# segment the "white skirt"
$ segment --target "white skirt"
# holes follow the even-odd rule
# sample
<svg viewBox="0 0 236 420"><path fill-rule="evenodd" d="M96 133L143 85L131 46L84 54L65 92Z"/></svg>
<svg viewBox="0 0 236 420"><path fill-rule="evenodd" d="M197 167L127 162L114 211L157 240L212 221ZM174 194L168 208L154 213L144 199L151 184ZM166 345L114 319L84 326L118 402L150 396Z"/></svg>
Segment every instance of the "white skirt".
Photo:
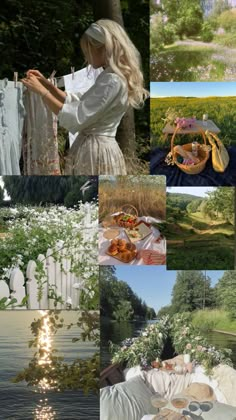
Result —
<svg viewBox="0 0 236 420"><path fill-rule="evenodd" d="M103 136L91 134L80 134L74 142L66 158L65 171L65 175L127 175L124 158L120 148L114 137Z"/></svg>

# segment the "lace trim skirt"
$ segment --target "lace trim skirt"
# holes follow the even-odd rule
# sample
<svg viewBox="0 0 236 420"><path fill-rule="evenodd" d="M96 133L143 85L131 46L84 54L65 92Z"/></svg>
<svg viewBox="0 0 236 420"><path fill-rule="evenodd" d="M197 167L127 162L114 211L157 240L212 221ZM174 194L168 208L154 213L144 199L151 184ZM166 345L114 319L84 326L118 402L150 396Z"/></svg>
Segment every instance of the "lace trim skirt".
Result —
<svg viewBox="0 0 236 420"><path fill-rule="evenodd" d="M65 175L127 175L124 157L118 144L114 137L103 136L92 134L80 134L74 142L66 158L65 169Z"/></svg>

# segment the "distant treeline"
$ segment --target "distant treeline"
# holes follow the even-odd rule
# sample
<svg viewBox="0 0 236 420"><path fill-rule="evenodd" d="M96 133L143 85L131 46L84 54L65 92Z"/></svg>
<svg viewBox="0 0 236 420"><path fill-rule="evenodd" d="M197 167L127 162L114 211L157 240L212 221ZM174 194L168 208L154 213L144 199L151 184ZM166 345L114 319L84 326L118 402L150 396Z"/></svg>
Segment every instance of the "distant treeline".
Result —
<svg viewBox="0 0 236 420"><path fill-rule="evenodd" d="M154 319L156 316L155 310L147 306L147 304L136 294L132 290L128 284L124 281L118 280L114 266L105 266L100 268L100 293L101 315L112 319L116 319L119 321L123 321L136 318L147 319Z"/></svg>

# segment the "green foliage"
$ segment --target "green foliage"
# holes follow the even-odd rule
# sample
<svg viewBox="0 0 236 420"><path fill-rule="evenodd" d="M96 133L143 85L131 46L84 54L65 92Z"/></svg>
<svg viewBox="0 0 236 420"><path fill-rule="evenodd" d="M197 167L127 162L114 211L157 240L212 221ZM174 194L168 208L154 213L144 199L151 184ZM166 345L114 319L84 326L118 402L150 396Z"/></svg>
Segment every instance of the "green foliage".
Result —
<svg viewBox="0 0 236 420"><path fill-rule="evenodd" d="M164 142L164 137L162 131L164 127L163 120L165 117L166 112L170 107L174 109L183 116L188 117L195 116L198 120L202 120L203 114L208 113L210 119L214 121L221 131L219 136L220 138L226 146L236 144L236 96L228 97L189 98L174 97L168 98L151 98L151 127L152 143L153 147L157 146L162 147L164 146L170 148L170 137ZM176 144L189 142L189 136L176 136ZM198 139L202 142L201 138Z"/></svg>
<svg viewBox="0 0 236 420"><path fill-rule="evenodd" d="M222 26L226 31L227 32L235 32L236 28L236 10L234 9L230 10L227 10L222 13L218 18L218 22L219 26Z"/></svg>
<svg viewBox="0 0 236 420"><path fill-rule="evenodd" d="M37 259L40 254L45 255L48 249L51 248L51 256L59 263L61 271L64 272L63 263L63 258L66 256L70 261L70 272L75 274L76 278L81 282L74 286L83 289L81 295L80 308L92 310L98 308L99 296L98 266L95 263L97 256L97 233L94 229L94 235L88 239L85 235L83 229L85 213L88 209L88 205L80 203L79 208L69 210L64 207L57 207L53 206L46 208L21 207L0 209L0 219L4 221L6 233L5 239L1 241L0 264L0 278L9 284L11 274L15 267L19 267L25 276L28 263L31 260L36 261L36 276L38 288L38 300L41 301L43 287L46 281L46 275L44 266L45 260L39 261ZM55 307L58 303L62 303L62 299L55 287L49 288L49 298L53 299ZM93 222L97 220L97 205L94 203L89 205L91 213L91 219ZM81 258L78 258L78 253L80 253Z"/></svg>
<svg viewBox="0 0 236 420"><path fill-rule="evenodd" d="M151 316L155 317L155 312L153 308L148 308L145 302L135 294L126 282L118 280L115 273L114 267L109 267L101 266L100 269L100 295L101 315L111 318L118 316L119 319L123 320L123 316L119 317L127 310L127 314L134 317L139 317L145 319L150 319Z"/></svg>
<svg viewBox="0 0 236 420"><path fill-rule="evenodd" d="M188 204L186 209L188 213L193 213L197 212L203 200L197 199L192 200L189 204Z"/></svg>
<svg viewBox="0 0 236 420"><path fill-rule="evenodd" d="M139 337L133 338L128 338L121 343L121 347L110 342L110 350L113 355L112 359L112 363L118 363L127 364L128 367L139 365L143 368L147 368L150 367L151 363L161 356L164 346L165 341L168 335L169 331L168 317L164 317L157 323L150 325L141 332Z"/></svg>
<svg viewBox="0 0 236 420"><path fill-rule="evenodd" d="M221 308L221 304L220 300L219 300L217 309L207 309L203 311L197 311L193 313L193 325L199 329L204 332L211 331L212 329L235 333L236 329L236 320L232 319L231 315L228 311ZM217 291L217 285L216 288Z"/></svg>
<svg viewBox="0 0 236 420"><path fill-rule="evenodd" d="M5 186L5 188L10 196L13 204L24 204L41 205L46 203L63 204L67 207L72 207L78 204L79 200L88 202L97 198L97 180L93 177L79 176L75 177L71 176L61 176L57 177L43 176L26 176L22 177L16 176L4 176L3 179ZM84 195L82 194L81 187L90 179L90 187L86 190Z"/></svg>
<svg viewBox="0 0 236 420"><path fill-rule="evenodd" d="M236 275L235 271L226 271L223 276L219 281L216 288L217 298L218 305L229 312L231 319L236 319Z"/></svg>
<svg viewBox="0 0 236 420"><path fill-rule="evenodd" d="M181 39L184 35L189 36L197 35L200 32L203 21L203 13L200 0L162 0L163 8L163 14L167 16L168 22L175 25L176 32Z"/></svg>
<svg viewBox="0 0 236 420"><path fill-rule="evenodd" d="M198 308L202 308L206 306L211 306L212 294L210 284L210 278L205 276L203 272L199 271L178 271L176 281L172 291L172 299L171 304L173 308L173 312L191 312Z"/></svg>
<svg viewBox="0 0 236 420"><path fill-rule="evenodd" d="M214 42L215 42L223 46L230 48L236 48L236 34L234 33L224 33L226 34L218 35L216 34L214 37Z"/></svg>
<svg viewBox="0 0 236 420"><path fill-rule="evenodd" d="M212 29L212 25L207 22L204 22L202 26L201 35L201 39L205 42L211 42L213 39L214 38L214 34Z"/></svg>
<svg viewBox="0 0 236 420"><path fill-rule="evenodd" d="M186 209L190 207L189 206L194 207L194 208L199 205L202 200L202 198L189 194L184 194L186 193L181 194L175 193L167 193L167 203L169 211L174 210L172 209L188 210ZM182 212L178 212L179 216Z"/></svg>
<svg viewBox="0 0 236 420"><path fill-rule="evenodd" d="M17 300L16 299L12 299L5 297L0 299L0 310L3 310L12 308L12 307L16 302L17 304Z"/></svg>
<svg viewBox="0 0 236 420"><path fill-rule="evenodd" d="M93 19L91 6L87 0L79 3L74 0L69 0L65 9L63 0L41 1L15 0L12 2L4 2L1 8L0 39L4 46L2 50L1 78L4 77L12 78L13 72L17 70L21 77L28 68L37 68L49 75L55 67L59 75L68 74L71 64L79 68L84 60L82 54L77 52L79 44L78 40L88 25Z"/></svg>
<svg viewBox="0 0 236 420"><path fill-rule="evenodd" d="M150 51L152 55L156 55L161 50L162 50L165 45L171 44L175 41L176 37L176 29L174 24L164 22L163 19L162 15L159 13L157 16L153 17L153 22L151 27L150 38Z"/></svg>
<svg viewBox="0 0 236 420"><path fill-rule="evenodd" d="M208 193L209 198L208 198L206 207L205 211L215 215L216 218L223 218L234 225L234 203L235 195L234 197L235 192L233 188L218 187L214 190L213 191Z"/></svg>
<svg viewBox="0 0 236 420"><path fill-rule="evenodd" d="M171 326L171 334L175 351L179 354L187 353L191 355L191 359L200 364L203 365L208 375L212 374L212 368L222 363L227 365L232 366L232 362L230 357L232 352L231 350L223 348L221 349L216 349L208 344L207 340L202 337L200 331L192 325L192 315L188 313L184 313L180 314L177 313L172 319Z"/></svg>
<svg viewBox="0 0 236 420"><path fill-rule="evenodd" d="M119 322L126 321L130 320L134 312L131 302L122 300L118 305L116 309L116 310L113 311L113 315L114 319Z"/></svg>
<svg viewBox="0 0 236 420"><path fill-rule="evenodd" d="M161 307L157 314L157 318L159 319L166 316L170 316L174 314L173 312L173 308L172 305L169 305Z"/></svg>
<svg viewBox="0 0 236 420"><path fill-rule="evenodd" d="M233 217L234 211L233 206L234 192L233 188L221 187L214 189L212 198L204 199L201 197L197 198L192 196L190 200L186 202L186 194L183 195L183 204L188 212L179 208L179 202L181 203L182 194L176 194L170 193L167 197L167 215L166 238L170 241L167 248L167 265L168 269L178 270L184 268L188 270L205 268L209 270L222 269L233 269L234 265L234 224ZM214 193L218 199L217 204L215 198L213 199Z"/></svg>

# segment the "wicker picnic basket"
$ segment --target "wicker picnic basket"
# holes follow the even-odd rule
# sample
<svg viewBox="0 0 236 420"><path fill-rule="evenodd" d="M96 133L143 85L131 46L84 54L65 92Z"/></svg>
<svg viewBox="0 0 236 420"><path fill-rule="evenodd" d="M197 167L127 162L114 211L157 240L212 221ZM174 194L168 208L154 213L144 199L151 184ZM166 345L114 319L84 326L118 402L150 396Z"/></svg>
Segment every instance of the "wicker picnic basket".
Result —
<svg viewBox="0 0 236 420"><path fill-rule="evenodd" d="M171 139L171 150L173 162L178 166L180 170L181 170L187 174L192 175L198 174L204 170L207 161L209 157L209 151L207 148L207 141L205 133L202 129L201 127L197 126L199 132L202 136L203 140L203 145L206 147L201 147L201 145L198 149L198 157L200 160L200 162L196 164L192 165L186 165L179 163L177 159L178 155L177 151L175 149L174 143L176 135L182 129L179 127L176 128ZM186 144L180 146L186 151L191 152L192 152L192 143L188 143Z"/></svg>
<svg viewBox="0 0 236 420"><path fill-rule="evenodd" d="M125 205L124 204L121 208L121 212L119 215L115 216L115 220L118 225L118 226L126 228L136 224L138 220L138 210L133 205L129 204ZM132 216L132 222L126 221L122 218L125 216L127 216L130 215Z"/></svg>

